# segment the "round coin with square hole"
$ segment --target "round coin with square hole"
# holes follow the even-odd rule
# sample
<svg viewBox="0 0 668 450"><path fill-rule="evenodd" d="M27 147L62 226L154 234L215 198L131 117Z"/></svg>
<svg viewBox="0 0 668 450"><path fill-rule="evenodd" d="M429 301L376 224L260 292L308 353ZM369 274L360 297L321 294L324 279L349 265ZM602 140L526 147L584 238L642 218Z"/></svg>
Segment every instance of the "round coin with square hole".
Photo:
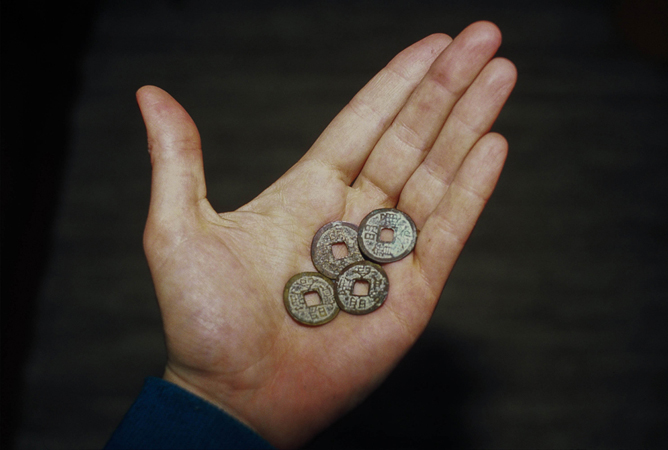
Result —
<svg viewBox="0 0 668 450"><path fill-rule="evenodd" d="M354 224L341 221L335 221L327 224L320 228L313 238L311 249L311 255L313 263L318 271L328 277L333 279L337 278L343 269L353 263L365 260L359 249L358 242L358 228Z"/></svg>
<svg viewBox="0 0 668 450"><path fill-rule="evenodd" d="M374 311L382 305L387 297L389 290L389 280L384 270L377 264L367 261L362 261L348 266L339 276L336 281L336 300L340 308L346 312L357 315L366 314ZM358 285L361 285L361 289L358 289Z"/></svg>
<svg viewBox="0 0 668 450"><path fill-rule="evenodd" d="M387 263L397 261L403 258L411 252L415 246L417 238L417 231L413 220L404 212L391 208L374 210L362 220L358 230L358 242L361 252L373 261L380 263Z"/></svg>
<svg viewBox="0 0 668 450"><path fill-rule="evenodd" d="M291 277L286 284L284 291L284 304L289 314L297 321L303 324L313 326L322 325L334 319L339 311L339 307L335 299L335 290L333 281L319 273L315 272L304 272ZM318 299L314 302L307 300L307 297Z"/></svg>

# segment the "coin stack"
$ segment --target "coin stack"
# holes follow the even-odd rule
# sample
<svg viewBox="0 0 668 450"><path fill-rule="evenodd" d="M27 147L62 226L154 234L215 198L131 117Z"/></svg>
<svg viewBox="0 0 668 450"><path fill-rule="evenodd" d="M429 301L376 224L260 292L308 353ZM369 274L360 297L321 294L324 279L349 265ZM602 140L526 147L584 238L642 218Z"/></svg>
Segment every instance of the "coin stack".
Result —
<svg viewBox="0 0 668 450"><path fill-rule="evenodd" d="M313 326L322 325L334 319L340 310L357 315L366 314L376 310L384 303L389 291L389 279L380 264L392 262L402 259L412 251L417 239L417 231L413 220L405 213L396 209L386 208L372 211L362 221L359 227L351 223L340 221L331 222L323 226L314 236L311 248L312 261L318 272L302 272L289 279L284 290L284 303L289 314L300 323Z"/></svg>

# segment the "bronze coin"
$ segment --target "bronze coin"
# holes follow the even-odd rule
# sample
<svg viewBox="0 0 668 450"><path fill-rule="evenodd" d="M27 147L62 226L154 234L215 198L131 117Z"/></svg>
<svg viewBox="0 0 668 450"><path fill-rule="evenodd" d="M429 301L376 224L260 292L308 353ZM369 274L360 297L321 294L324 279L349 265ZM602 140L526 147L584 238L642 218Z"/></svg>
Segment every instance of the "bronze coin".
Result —
<svg viewBox="0 0 668 450"><path fill-rule="evenodd" d="M335 221L325 225L318 230L313 239L311 247L311 256L314 265L319 272L330 278L335 279L341 272L346 267L355 262L362 261L364 258L359 249L358 242L358 228L355 224L339 221ZM337 258L333 251L335 244L344 244L347 250L347 255Z"/></svg>
<svg viewBox="0 0 668 450"><path fill-rule="evenodd" d="M394 262L403 258L411 252L416 244L417 236L416 226L411 218L403 212L392 208L386 208L373 211L362 220L358 232L358 241L361 252L373 261L380 263ZM387 240L384 236L385 229L392 237Z"/></svg>
<svg viewBox="0 0 668 450"><path fill-rule="evenodd" d="M297 321L306 325L315 326L324 324L334 319L339 311L339 307L335 299L334 283L328 278L316 272L304 272L291 277L286 284L284 291L284 304L289 314ZM308 293L315 293L319 299L319 303L309 305L306 298Z"/></svg>
<svg viewBox="0 0 668 450"><path fill-rule="evenodd" d="M376 310L382 305L387 297L389 290L389 280L384 270L377 264L367 261L354 263L346 268L339 276L336 281L336 300L340 308L346 312L357 315L366 314ZM363 293L356 292L355 286L359 281L365 284L369 292Z"/></svg>

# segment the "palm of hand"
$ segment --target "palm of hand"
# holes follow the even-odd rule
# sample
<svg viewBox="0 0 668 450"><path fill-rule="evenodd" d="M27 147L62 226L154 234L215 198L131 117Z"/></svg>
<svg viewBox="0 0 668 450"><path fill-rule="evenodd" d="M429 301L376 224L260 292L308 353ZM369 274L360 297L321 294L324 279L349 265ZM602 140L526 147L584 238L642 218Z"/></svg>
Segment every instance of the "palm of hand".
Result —
<svg viewBox="0 0 668 450"><path fill-rule="evenodd" d="M154 170L151 205L145 236L145 247L163 317L169 357L165 378L209 400L244 421L276 446L293 446L305 441L358 402L382 381L426 326L451 268L497 180L507 150L503 138L487 132L514 85L515 69L506 60L489 60L500 43L497 30L489 24L473 24L452 45L446 36L432 36L406 50L370 83L332 123L301 161L257 198L235 212L217 215L207 201L195 124L173 99L156 88L143 88L137 96L146 121ZM385 266L392 287L384 306L368 316L352 316L342 313L326 326L313 328L296 324L284 310L282 294L286 281L295 273L314 270L310 258L310 242L317 229L329 221L342 220L357 223L372 209L397 206L413 217L421 233L415 251L403 260ZM473 49L481 56L464 68L451 69ZM466 148L459 155L444 157L444 149L456 145ZM463 131L447 132L448 122L467 123ZM391 88L403 90L388 101L380 94ZM484 109L472 125L468 114ZM428 124L415 111L433 116ZM445 181L434 184L434 173Z"/></svg>

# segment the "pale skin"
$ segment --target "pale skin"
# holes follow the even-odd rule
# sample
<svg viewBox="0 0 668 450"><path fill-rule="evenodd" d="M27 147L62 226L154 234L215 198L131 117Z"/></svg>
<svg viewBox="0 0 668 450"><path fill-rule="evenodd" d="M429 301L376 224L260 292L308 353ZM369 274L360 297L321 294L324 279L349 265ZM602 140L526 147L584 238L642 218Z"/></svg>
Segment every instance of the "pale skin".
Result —
<svg viewBox="0 0 668 450"><path fill-rule="evenodd" d="M189 114L171 97L157 87L145 86L136 95L147 129L152 168L152 190L144 244L164 324L168 356L164 378L203 398L231 414L279 448L298 447L363 400L385 378L425 329L451 270L495 186L507 155L507 141L500 135L489 131L516 82L516 68L506 59L493 57L502 40L498 28L489 22L475 22L454 39L442 34L428 36L400 53L355 96L320 136L308 152L283 176L252 201L234 212L216 213L207 200L199 133ZM420 233L415 250L403 260L385 265L391 286L386 303L372 314L357 316L341 313L331 322L319 328L299 324L287 314L282 300L286 280L298 272L315 271L309 255L311 240L318 229L328 222L342 220L358 224L368 212L382 207L395 207L411 215Z"/></svg>

